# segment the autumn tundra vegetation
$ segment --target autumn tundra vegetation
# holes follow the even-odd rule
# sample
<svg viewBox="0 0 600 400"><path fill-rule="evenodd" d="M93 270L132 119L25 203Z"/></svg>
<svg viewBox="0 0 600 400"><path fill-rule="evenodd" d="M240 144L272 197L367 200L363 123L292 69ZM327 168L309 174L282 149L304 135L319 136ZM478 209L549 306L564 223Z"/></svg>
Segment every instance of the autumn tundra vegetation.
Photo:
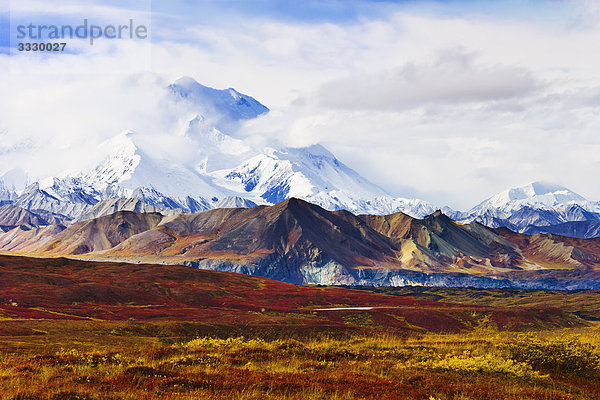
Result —
<svg viewBox="0 0 600 400"><path fill-rule="evenodd" d="M0 257L0 400L32 399L451 399L600 399L600 290L579 292L434 288L352 288L291 285L262 278L224 272L201 271L189 267L10 257Z"/></svg>

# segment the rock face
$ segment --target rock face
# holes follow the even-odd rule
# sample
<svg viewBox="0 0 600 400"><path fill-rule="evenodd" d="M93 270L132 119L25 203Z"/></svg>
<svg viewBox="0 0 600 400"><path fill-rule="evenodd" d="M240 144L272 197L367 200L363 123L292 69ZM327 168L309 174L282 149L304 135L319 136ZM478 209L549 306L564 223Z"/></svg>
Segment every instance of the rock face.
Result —
<svg viewBox="0 0 600 400"><path fill-rule="evenodd" d="M114 198L101 201L97 203L92 207L88 208L83 214L78 217L78 221L83 221L93 219L123 211L131 211L137 213L159 213L161 210L138 199L132 198L128 199L124 198Z"/></svg>
<svg viewBox="0 0 600 400"><path fill-rule="evenodd" d="M0 227L4 232L19 226L29 227L49 225L51 223L42 216L17 206L10 204L5 204L0 206Z"/></svg>
<svg viewBox="0 0 600 400"><path fill-rule="evenodd" d="M409 285L547 288L600 288L600 239L578 239L546 234L523 235L504 228L492 229L476 222L464 225L455 222L439 211L420 220L401 213L386 215L355 215L345 211L330 211L299 199L292 198L271 206L215 209L196 214L180 214L165 216L161 214L124 211L76 223L70 226L56 225L36 229L17 227L0 236L0 250L39 256L83 256L87 258L145 262L182 263L198 268L258 275L286 282L343 285Z"/></svg>

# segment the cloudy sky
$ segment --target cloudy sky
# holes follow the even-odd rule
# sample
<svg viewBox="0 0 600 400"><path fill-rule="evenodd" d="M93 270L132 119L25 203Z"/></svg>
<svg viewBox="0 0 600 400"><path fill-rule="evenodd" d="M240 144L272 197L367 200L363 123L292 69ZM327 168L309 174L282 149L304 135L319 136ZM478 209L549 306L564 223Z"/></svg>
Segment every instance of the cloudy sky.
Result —
<svg viewBox="0 0 600 400"><path fill-rule="evenodd" d="M438 1L312 0L303 2L287 0L67 1L54 2L16 0L0 2L0 84L4 90L0 100L0 174L12 165L24 165L37 177L93 161L96 143L126 129L144 132L167 127L165 112L158 100L166 84L186 75L215 88L233 87L256 98L271 109L271 113L248 124L234 135L247 137L257 143L299 146L321 143L352 168L396 196L425 198L435 204L465 209L504 189L542 179L562 184L590 199L600 201L600 48L600 7L598 1ZM17 25L32 22L59 23L81 21L84 17L103 25L132 20L149 27L150 37L145 40L98 41L94 46L76 42L67 53L56 55L23 54L8 48Z"/></svg>

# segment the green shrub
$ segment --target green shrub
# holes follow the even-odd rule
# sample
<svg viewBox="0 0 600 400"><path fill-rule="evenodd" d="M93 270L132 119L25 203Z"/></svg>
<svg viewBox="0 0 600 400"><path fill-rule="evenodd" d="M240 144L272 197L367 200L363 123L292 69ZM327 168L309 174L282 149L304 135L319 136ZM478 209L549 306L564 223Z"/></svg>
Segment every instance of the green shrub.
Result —
<svg viewBox="0 0 600 400"><path fill-rule="evenodd" d="M538 338L532 335L521 335L512 343L504 345L510 356L514 361L524 362L530 365L535 369L550 372L581 375L589 376L600 373L600 350L591 344L582 342L578 337L563 337L547 341Z"/></svg>

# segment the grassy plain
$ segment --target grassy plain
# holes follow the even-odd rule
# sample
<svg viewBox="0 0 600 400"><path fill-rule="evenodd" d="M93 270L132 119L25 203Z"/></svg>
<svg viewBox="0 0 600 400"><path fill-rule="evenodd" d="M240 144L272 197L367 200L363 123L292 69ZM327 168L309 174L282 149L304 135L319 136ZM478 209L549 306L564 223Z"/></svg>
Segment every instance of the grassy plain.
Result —
<svg viewBox="0 0 600 400"><path fill-rule="evenodd" d="M221 337L177 338L164 336L173 328L160 323L61 321L45 321L35 324L41 332L37 335L3 337L0 359L0 396L1 400L69 399L404 399L600 399L600 332L597 326L519 333L499 331L485 321L468 333L416 333L406 336L380 334L337 337L319 335L296 339L262 339L260 334L249 337Z"/></svg>
<svg viewBox="0 0 600 400"><path fill-rule="evenodd" d="M413 288L353 290L345 288L301 287L239 274L195 270L189 267L0 257L0 400L275 399L600 399L600 293L596 291L567 292Z"/></svg>

